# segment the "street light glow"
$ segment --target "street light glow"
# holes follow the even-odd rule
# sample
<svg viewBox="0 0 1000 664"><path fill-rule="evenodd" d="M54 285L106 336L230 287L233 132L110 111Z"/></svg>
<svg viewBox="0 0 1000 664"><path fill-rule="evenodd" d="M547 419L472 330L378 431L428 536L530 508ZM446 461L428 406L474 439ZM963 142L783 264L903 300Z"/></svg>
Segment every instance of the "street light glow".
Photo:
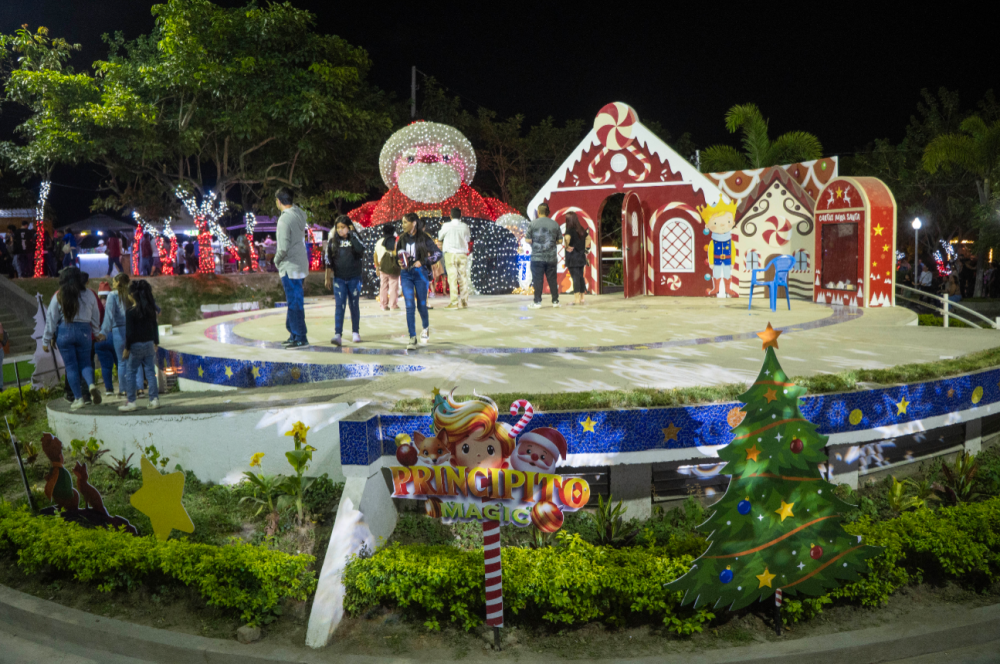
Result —
<svg viewBox="0 0 1000 664"><path fill-rule="evenodd" d="M912 222L912 228L916 230L921 228L922 224L921 220L917 216Z"/></svg>

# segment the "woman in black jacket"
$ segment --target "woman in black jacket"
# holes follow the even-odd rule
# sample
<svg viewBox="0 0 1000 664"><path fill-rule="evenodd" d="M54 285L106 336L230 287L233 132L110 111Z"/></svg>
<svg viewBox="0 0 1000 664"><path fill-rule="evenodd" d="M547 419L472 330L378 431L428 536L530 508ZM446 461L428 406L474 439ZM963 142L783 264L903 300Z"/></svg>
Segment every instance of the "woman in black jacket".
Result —
<svg viewBox="0 0 1000 664"><path fill-rule="evenodd" d="M327 264L325 285L332 290L335 297L335 335L330 342L337 346L341 346L345 308L349 305L354 343L360 343L360 311L359 302L362 285L364 246L354 230L353 222L346 216L341 216L336 219L335 231L327 246Z"/></svg>
<svg viewBox="0 0 1000 664"><path fill-rule="evenodd" d="M406 308L406 317L409 335L408 350L415 350L418 344L415 323L415 310L419 311L423 328L419 342L426 344L429 339L429 319L426 301L429 285L427 270L431 264L440 259L440 251L424 230L424 222L414 213L407 213L402 220L402 232L396 241L396 251L401 269L400 281L403 291Z"/></svg>

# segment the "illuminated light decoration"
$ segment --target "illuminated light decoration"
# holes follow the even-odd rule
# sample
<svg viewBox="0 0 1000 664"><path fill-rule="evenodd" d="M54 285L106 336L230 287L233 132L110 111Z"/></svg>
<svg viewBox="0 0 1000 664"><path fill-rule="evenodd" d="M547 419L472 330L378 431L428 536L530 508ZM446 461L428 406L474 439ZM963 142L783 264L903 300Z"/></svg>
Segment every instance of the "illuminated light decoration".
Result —
<svg viewBox="0 0 1000 664"><path fill-rule="evenodd" d="M246 239L248 240L251 261L250 270L254 272L259 271L259 259L254 240L254 230L256 222L256 218L253 212L247 212L245 216Z"/></svg>
<svg viewBox="0 0 1000 664"><path fill-rule="evenodd" d="M952 244L940 238L939 242L941 249L937 250L933 253L933 257L938 275L941 277L949 277L954 271L957 260L957 255Z"/></svg>
<svg viewBox="0 0 1000 664"><path fill-rule="evenodd" d="M310 246L310 271L319 271L323 269L322 262L322 248L316 239L313 231L311 227L307 225L306 229L308 237L308 241Z"/></svg>
<svg viewBox="0 0 1000 664"><path fill-rule="evenodd" d="M455 194L461 185L472 181L476 171L476 158L474 149L463 133L451 126L433 122L415 122L394 133L384 145L379 157L380 173L388 188L398 187L408 198L421 203L440 203Z"/></svg>
<svg viewBox="0 0 1000 664"><path fill-rule="evenodd" d="M420 203L409 198L397 187L393 187L374 206L366 209L363 205L347 214L358 225L366 227L399 221L403 215L409 212L437 212L435 216L448 214L451 208L456 207L462 210L464 217L493 220L505 214L518 214L517 210L496 199L484 197L464 182L454 195L439 203Z"/></svg>
<svg viewBox="0 0 1000 664"><path fill-rule="evenodd" d="M191 195L183 187L177 186L174 191L175 196L179 199L193 218L198 231L199 255L199 273L210 274L215 273L215 263L211 240L214 235L224 250L228 250L233 257L238 261L238 253L230 238L217 222L225 213L228 207L225 200L218 200L215 192L209 192L203 199L199 206L195 197Z"/></svg>
<svg viewBox="0 0 1000 664"><path fill-rule="evenodd" d="M161 263L163 254L160 248L161 244L159 237L159 233L155 226L145 220L135 211L133 211L133 218L137 224L134 236L134 241L132 249L132 259L133 275L139 276L140 272L141 239L144 234L148 233L156 239L158 251L161 257Z"/></svg>
<svg viewBox="0 0 1000 664"><path fill-rule="evenodd" d="M44 206L51 189L51 181L45 179L40 186L38 202L35 215L35 244L34 267L33 275L37 278L44 276L44 241L45 237L44 220Z"/></svg>
<svg viewBox="0 0 1000 664"><path fill-rule="evenodd" d="M162 236L157 236L157 245L160 258L162 275L173 276L175 273L174 269L177 253L177 243L176 236L171 227L172 218L169 218L164 221L164 228L162 232Z"/></svg>

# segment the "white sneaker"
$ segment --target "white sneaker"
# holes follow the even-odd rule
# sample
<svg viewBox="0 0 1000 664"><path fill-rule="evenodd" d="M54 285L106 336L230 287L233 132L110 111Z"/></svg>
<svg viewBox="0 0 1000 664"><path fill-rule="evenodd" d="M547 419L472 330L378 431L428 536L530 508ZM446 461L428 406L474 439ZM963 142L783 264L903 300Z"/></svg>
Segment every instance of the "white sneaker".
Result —
<svg viewBox="0 0 1000 664"><path fill-rule="evenodd" d="M429 327L423 329L420 335L421 344L422 343L426 344L429 339Z"/></svg>
<svg viewBox="0 0 1000 664"><path fill-rule="evenodd" d="M154 398L149 400L148 409L156 409L160 406L158 398Z"/></svg>
<svg viewBox="0 0 1000 664"><path fill-rule="evenodd" d="M124 412L129 412L137 410L137 406L135 402L127 402L126 404L118 407L118 410Z"/></svg>
<svg viewBox="0 0 1000 664"><path fill-rule="evenodd" d="M72 410L78 410L84 407L86 404L82 398L73 401L69 408Z"/></svg>
<svg viewBox="0 0 1000 664"><path fill-rule="evenodd" d="M332 338L331 343L336 346L341 346L342 344L342 337L339 333Z"/></svg>
<svg viewBox="0 0 1000 664"><path fill-rule="evenodd" d="M542 308L540 303L535 303L533 302L528 305L529 310L530 309L538 309Z"/></svg>
<svg viewBox="0 0 1000 664"><path fill-rule="evenodd" d="M560 303L557 301L556 301L552 303L552 307L554 308L558 308L560 307Z"/></svg>
<svg viewBox="0 0 1000 664"><path fill-rule="evenodd" d="M114 398L116 395L116 393L112 391L106 391L104 395L104 398Z"/></svg>
<svg viewBox="0 0 1000 664"><path fill-rule="evenodd" d="M361 335L357 332L353 332L352 339L353 343L362 343Z"/></svg>
<svg viewBox="0 0 1000 664"><path fill-rule="evenodd" d="M407 346L407 350L416 350L418 345L417 337L413 336L415 337L410 337Z"/></svg>

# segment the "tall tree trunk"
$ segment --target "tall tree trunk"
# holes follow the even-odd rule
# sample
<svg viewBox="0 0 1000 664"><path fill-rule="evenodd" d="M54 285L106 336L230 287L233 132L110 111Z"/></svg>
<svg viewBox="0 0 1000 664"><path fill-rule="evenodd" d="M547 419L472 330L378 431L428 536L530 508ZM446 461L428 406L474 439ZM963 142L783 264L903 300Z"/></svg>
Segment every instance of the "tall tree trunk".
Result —
<svg viewBox="0 0 1000 664"><path fill-rule="evenodd" d="M983 297L983 278L985 269L985 265L988 257L988 249L983 242L977 242L978 247L977 256L977 263L973 297L978 298ZM990 183L988 177L981 182L977 180L976 183L981 205L986 206L989 202L989 197Z"/></svg>

